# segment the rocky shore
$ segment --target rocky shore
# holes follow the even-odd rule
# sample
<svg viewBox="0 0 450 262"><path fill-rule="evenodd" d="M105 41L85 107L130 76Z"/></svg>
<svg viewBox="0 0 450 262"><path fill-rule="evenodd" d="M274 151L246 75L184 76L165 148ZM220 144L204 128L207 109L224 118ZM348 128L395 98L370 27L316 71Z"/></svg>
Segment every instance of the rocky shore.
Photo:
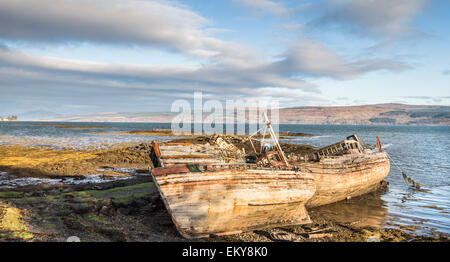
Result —
<svg viewBox="0 0 450 262"><path fill-rule="evenodd" d="M118 145L105 150L55 150L46 148L15 145L0 145L0 173L16 178L44 178L48 179L67 178L76 178L81 181L87 177L97 175L103 180L84 183L65 183L63 179L57 183L32 184L10 188L0 186L0 241L65 241L73 235L83 241L188 241L179 235L169 216L148 172L148 167L152 165L149 156L151 145L144 143ZM433 236L418 236L411 227L397 228L378 227L361 225L356 221L342 221L335 219L321 207L309 211L313 224L279 228L264 229L246 233L227 236L213 236L195 241L287 241L304 242L349 241L448 241L448 235L437 234ZM310 146L286 146L287 153L305 150L312 150ZM357 203L381 192L375 192L362 197L348 200ZM205 142L207 138L198 136L194 141Z"/></svg>

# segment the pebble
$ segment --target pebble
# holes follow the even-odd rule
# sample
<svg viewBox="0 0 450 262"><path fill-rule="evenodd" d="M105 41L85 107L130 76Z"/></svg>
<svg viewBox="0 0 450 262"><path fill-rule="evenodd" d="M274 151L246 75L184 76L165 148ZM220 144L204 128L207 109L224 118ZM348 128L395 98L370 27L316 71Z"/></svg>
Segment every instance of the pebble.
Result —
<svg viewBox="0 0 450 262"><path fill-rule="evenodd" d="M371 236L367 238L367 242L380 242L380 239L378 237L374 236Z"/></svg>
<svg viewBox="0 0 450 262"><path fill-rule="evenodd" d="M75 236L71 236L67 238L66 242L79 242L81 241L79 237Z"/></svg>

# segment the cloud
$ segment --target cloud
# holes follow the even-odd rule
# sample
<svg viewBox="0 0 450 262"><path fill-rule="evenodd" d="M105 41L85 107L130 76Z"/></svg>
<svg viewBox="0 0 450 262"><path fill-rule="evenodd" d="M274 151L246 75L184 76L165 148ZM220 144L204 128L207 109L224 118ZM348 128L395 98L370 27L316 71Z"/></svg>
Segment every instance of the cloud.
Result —
<svg viewBox="0 0 450 262"><path fill-rule="evenodd" d="M405 98L419 100L430 102L431 101L435 103L437 103L441 102L450 98L449 96L406 96L402 97Z"/></svg>
<svg viewBox="0 0 450 262"><path fill-rule="evenodd" d="M301 24L292 23L288 23L286 24L281 24L280 27L282 30L289 31L297 31L303 27Z"/></svg>
<svg viewBox="0 0 450 262"><path fill-rule="evenodd" d="M173 98L190 96L193 92L202 90L215 97L238 97L242 96L258 98L279 99L287 103L293 101L328 103L320 98L303 93L320 93L319 88L308 81L315 78L326 77L343 80L354 78L369 72L381 70L397 72L410 68L405 63L388 59L366 55L355 58L344 56L315 41L304 38L273 59L253 51L251 47L235 42L225 41L210 35L215 32L222 32L227 29L211 27L211 22L183 5L167 1L80 0L76 1L62 0L3 0L0 5L0 39L9 44L17 42L35 45L59 45L85 43L131 46L154 47L179 53L189 58L202 58L203 64L177 65L168 66L102 63L93 61L64 59L34 55L0 46L0 80L0 105L20 100L23 106L32 107L36 102L48 103L47 108L56 104L83 105L75 108L91 108L100 104L111 107L107 110L113 111L122 106L137 107L151 103L154 108L168 107ZM280 15L288 11L282 4L269 1L243 0L240 4L267 14Z"/></svg>
<svg viewBox="0 0 450 262"><path fill-rule="evenodd" d="M288 13L288 11L284 6L283 4L274 2L275 1L263 0L233 0L235 3L243 7L248 8L253 11L256 12L264 14L274 15L279 16L284 15Z"/></svg>
<svg viewBox="0 0 450 262"><path fill-rule="evenodd" d="M328 0L328 1L314 5L313 10L321 15L317 18L309 22L309 26L316 27L338 28L362 35L393 37L403 36L414 32L419 33L413 26L413 17L422 11L425 7L428 1L426 0L398 0L394 1L390 0Z"/></svg>
<svg viewBox="0 0 450 262"><path fill-rule="evenodd" d="M244 95L257 97L259 88L272 87L282 87L301 91L318 92L315 86L300 79L292 79L276 72L270 72L266 62L252 66L239 67L222 64L213 64L198 66L187 65L173 66L162 66L102 63L89 61L71 60L31 55L26 53L5 48L0 48L0 90L4 93L21 92L25 94L35 93L51 95L64 89L68 97L79 92L96 96L107 90L114 90L125 95L128 91L132 97L135 94L147 94L154 98L161 96L171 98L201 90L219 96L235 96Z"/></svg>
<svg viewBox="0 0 450 262"><path fill-rule="evenodd" d="M75 1L65 0L41 0L37 2L33 0L3 0L0 5L0 39L23 42L47 44L60 44L89 42L99 44L153 46L194 56L225 60L231 63L256 57L257 55L246 47L234 42L227 42L210 36L211 32L219 30L215 28L208 28L210 21L190 10L186 7L169 1L109 0L79 0Z"/></svg>
<svg viewBox="0 0 450 262"><path fill-rule="evenodd" d="M77 1L59 0L42 0L38 2L30 0L4 0L0 6L0 16L2 20L0 34L6 38L22 40L29 40L35 42L64 42L68 41L117 42L128 44L140 43L144 44L153 43L168 44L179 49L180 39L190 43L189 34L194 38L200 33L197 28L208 21L192 12L178 7L151 1L107 1L103 0L97 1L81 0ZM197 42L191 42L191 45L202 45ZM186 33L178 36L178 33Z"/></svg>
<svg viewBox="0 0 450 262"><path fill-rule="evenodd" d="M298 74L306 76L321 77L329 77L337 79L351 79L368 72L382 70L392 71L396 72L405 70L410 68L407 64L394 60L379 58L371 58L348 59L335 53L318 42L308 39L302 39L299 44L294 45L283 55L283 59L277 63L273 65L273 70L280 70L291 73L293 75Z"/></svg>
<svg viewBox="0 0 450 262"><path fill-rule="evenodd" d="M345 100L343 101L348 100L350 99L347 97L337 97L336 100Z"/></svg>
<svg viewBox="0 0 450 262"><path fill-rule="evenodd" d="M450 75L450 70L445 70L441 73L444 75Z"/></svg>
<svg viewBox="0 0 450 262"><path fill-rule="evenodd" d="M352 104L355 105L362 105L367 103L367 100L360 99L356 99L352 101Z"/></svg>
<svg viewBox="0 0 450 262"><path fill-rule="evenodd" d="M432 99L432 97L430 96L404 96L404 98L408 98L419 99Z"/></svg>
<svg viewBox="0 0 450 262"><path fill-rule="evenodd" d="M317 43L311 41L288 50L284 55L284 60L280 63L272 63L251 48L235 42L228 42L209 36L206 26L211 22L184 6L166 1L81 0L77 1L61 0L39 0L39 8L30 8L38 4L31 0L4 0L0 5L0 39L54 44L91 42L98 43L156 46L189 55L209 59L206 66L199 68L182 66L169 68L155 67L138 68L134 66L125 67L120 64L113 70L112 66L96 65L95 70L101 68L109 72L119 69L117 73L122 76L132 67L134 72L141 71L137 75L160 76L166 75L175 79L186 80L192 76L201 83L217 84L221 82L241 84L245 81L260 86L277 86L293 88L301 88L314 92L314 87L289 76L325 76L342 79L354 77L362 73L384 69L399 72L407 67L401 63L383 59L371 59L351 61L346 60ZM287 10L281 4L265 0L243 0L240 4L281 14ZM72 61L68 70L85 71L94 65L85 63L78 66ZM67 62L45 59L51 64L52 70L67 66ZM24 61L32 62L29 66L37 61L29 61L29 57L23 56Z"/></svg>
<svg viewBox="0 0 450 262"><path fill-rule="evenodd" d="M310 40L304 40L303 43L295 46L281 56L279 61L262 61L231 65L224 63L216 63L200 65L176 65L166 66L100 63L91 61L83 61L37 56L6 48L0 48L0 66L4 75L1 81L6 85L7 79L13 82L28 80L28 85L38 86L40 82L42 85L87 86L119 88L129 89L130 88L148 90L169 90L173 93L197 90L223 95L255 94L255 90L262 88L284 88L310 92L320 93L316 86L306 81L307 78L324 77L330 77L338 79L350 79L371 71L381 70L398 71L409 68L402 63L381 59L372 58L349 61L327 49L318 43Z"/></svg>

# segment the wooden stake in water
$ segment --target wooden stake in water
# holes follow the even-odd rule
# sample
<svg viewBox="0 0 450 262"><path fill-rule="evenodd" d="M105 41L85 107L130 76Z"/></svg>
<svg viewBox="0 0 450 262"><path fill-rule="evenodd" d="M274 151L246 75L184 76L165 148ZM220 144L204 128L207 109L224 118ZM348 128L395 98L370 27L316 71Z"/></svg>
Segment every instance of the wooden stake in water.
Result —
<svg viewBox="0 0 450 262"><path fill-rule="evenodd" d="M377 146L379 150L379 152L382 152L380 138L381 137L377 136Z"/></svg>

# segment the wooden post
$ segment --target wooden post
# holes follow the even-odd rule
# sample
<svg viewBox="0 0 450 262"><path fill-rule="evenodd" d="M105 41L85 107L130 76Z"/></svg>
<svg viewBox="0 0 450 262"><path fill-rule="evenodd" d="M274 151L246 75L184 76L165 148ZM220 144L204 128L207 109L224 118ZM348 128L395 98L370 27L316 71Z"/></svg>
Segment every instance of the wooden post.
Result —
<svg viewBox="0 0 450 262"><path fill-rule="evenodd" d="M382 152L381 147L380 138L381 137L377 136L377 146L379 150L379 152Z"/></svg>
<svg viewBox="0 0 450 262"><path fill-rule="evenodd" d="M156 141L152 141L152 145L155 152L156 157L160 157L161 155L159 148L159 147Z"/></svg>

